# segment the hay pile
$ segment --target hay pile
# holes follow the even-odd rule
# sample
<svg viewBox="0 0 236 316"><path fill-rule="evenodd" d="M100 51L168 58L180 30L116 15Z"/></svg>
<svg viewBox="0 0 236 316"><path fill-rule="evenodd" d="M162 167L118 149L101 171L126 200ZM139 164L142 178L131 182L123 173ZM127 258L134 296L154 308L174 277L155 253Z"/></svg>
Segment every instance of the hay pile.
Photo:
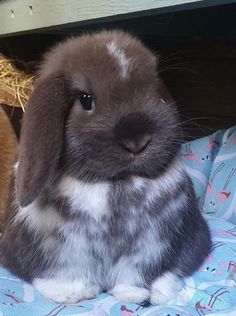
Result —
<svg viewBox="0 0 236 316"><path fill-rule="evenodd" d="M23 111L28 100L28 98L31 93L33 88L34 76L30 76L19 70L15 68L11 60L6 59L3 55L0 54L0 104L5 104L18 107L21 107Z"/></svg>

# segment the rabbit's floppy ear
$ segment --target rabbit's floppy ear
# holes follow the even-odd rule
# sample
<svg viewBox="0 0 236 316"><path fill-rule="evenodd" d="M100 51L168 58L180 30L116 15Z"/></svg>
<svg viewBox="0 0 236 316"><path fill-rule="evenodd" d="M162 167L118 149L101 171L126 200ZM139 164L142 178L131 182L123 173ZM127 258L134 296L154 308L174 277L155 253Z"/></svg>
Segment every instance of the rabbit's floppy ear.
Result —
<svg viewBox="0 0 236 316"><path fill-rule="evenodd" d="M38 82L29 100L25 114L23 119L23 123L21 135L21 143L19 159L19 163L16 175L16 184L17 200L21 206L26 206L35 200L35 199L43 190L55 173L63 146L63 134L64 122L68 107L68 102L66 94L66 88L64 79L62 75L52 76L52 75Z"/></svg>

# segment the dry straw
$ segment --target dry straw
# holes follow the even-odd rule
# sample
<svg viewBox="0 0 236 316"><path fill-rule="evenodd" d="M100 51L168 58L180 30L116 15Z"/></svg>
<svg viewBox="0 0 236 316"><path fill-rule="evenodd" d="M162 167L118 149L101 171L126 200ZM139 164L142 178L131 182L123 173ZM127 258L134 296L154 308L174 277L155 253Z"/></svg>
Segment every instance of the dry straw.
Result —
<svg viewBox="0 0 236 316"><path fill-rule="evenodd" d="M30 76L19 70L14 66L12 61L0 54L0 104L7 104L12 106L21 107L23 111L33 88L34 76Z"/></svg>

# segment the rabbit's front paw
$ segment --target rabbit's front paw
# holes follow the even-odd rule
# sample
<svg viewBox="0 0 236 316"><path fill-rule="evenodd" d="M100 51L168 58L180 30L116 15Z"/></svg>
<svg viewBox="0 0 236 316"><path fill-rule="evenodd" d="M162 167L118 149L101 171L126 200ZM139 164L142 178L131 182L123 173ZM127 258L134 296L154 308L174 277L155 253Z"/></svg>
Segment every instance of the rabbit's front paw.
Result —
<svg viewBox="0 0 236 316"><path fill-rule="evenodd" d="M150 300L151 304L156 305L161 305L166 304L177 296L178 292L180 291L182 287L182 283L179 277L175 275L176 274L170 272L166 272L164 275L158 278L152 283L151 290Z"/></svg>
<svg viewBox="0 0 236 316"><path fill-rule="evenodd" d="M150 295L150 291L145 288L142 288L125 284L117 284L113 289L109 291L110 294L114 296L117 300L122 301L133 303L140 304L148 300Z"/></svg>
<svg viewBox="0 0 236 316"><path fill-rule="evenodd" d="M71 304L76 303L84 299L92 298L97 296L99 292L99 288L97 285L93 285L84 280L67 281L55 279L43 279L37 278L33 280L33 284L36 288L44 297L52 300L58 303L62 303Z"/></svg>

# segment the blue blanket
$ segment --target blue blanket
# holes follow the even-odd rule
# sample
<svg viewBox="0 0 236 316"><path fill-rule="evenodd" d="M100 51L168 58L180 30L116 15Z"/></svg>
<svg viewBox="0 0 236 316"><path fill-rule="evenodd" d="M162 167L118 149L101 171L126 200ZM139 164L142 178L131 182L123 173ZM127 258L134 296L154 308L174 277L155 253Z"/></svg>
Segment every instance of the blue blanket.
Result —
<svg viewBox="0 0 236 316"><path fill-rule="evenodd" d="M192 276L184 280L184 287L174 300L165 306L143 306L116 301L113 297L104 293L100 294L98 298L84 301L74 305L57 304L44 298L29 284L17 278L4 269L0 267L0 316L74 316L78 315L87 316L136 316L140 315L153 316L200 316L204 315L219 316L236 316L236 126L226 131L219 131L207 137L183 145L181 152L186 169L193 181L198 198L200 208L204 212L210 226L213 238L213 250L199 270Z"/></svg>

